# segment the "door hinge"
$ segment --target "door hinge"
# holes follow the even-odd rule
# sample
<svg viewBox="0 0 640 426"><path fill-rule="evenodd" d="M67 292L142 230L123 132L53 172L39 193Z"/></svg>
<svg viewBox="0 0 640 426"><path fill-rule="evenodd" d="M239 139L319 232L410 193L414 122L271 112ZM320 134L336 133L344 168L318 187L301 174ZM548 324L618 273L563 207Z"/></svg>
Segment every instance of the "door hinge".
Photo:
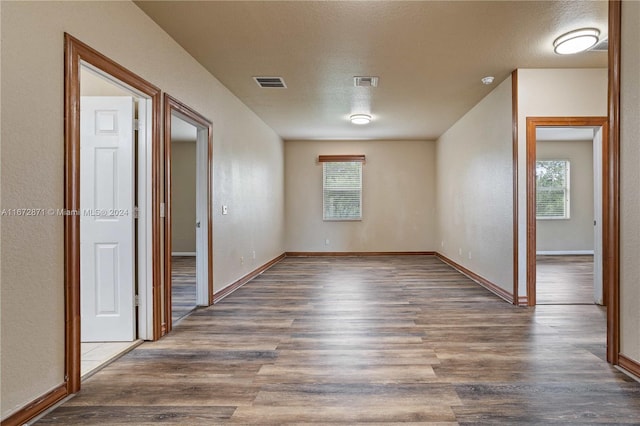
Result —
<svg viewBox="0 0 640 426"><path fill-rule="evenodd" d="M138 206L135 206L133 209L133 213L134 219L139 219L140 214L140 210Z"/></svg>
<svg viewBox="0 0 640 426"><path fill-rule="evenodd" d="M160 203L160 217L164 217L166 216L165 213L165 203Z"/></svg>
<svg viewBox="0 0 640 426"><path fill-rule="evenodd" d="M141 120L137 119L134 119L134 129L135 131L139 131L142 130L144 124Z"/></svg>
<svg viewBox="0 0 640 426"><path fill-rule="evenodd" d="M137 308L140 304L140 300L139 295L135 295L135 305Z"/></svg>

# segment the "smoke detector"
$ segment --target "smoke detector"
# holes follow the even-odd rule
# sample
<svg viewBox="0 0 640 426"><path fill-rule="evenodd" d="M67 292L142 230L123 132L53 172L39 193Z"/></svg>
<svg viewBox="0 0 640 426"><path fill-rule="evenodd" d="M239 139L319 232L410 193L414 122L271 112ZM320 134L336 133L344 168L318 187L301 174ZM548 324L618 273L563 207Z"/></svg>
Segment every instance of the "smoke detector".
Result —
<svg viewBox="0 0 640 426"><path fill-rule="evenodd" d="M489 85L493 83L494 81L494 77L492 76L487 76L483 78L482 77L481 82L485 85Z"/></svg>

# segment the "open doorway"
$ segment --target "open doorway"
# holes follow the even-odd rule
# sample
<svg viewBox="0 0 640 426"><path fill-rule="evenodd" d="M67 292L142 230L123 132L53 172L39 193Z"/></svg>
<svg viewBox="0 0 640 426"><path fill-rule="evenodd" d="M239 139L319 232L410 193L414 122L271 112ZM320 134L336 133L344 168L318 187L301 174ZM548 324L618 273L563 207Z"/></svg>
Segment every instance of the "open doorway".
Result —
<svg viewBox="0 0 640 426"><path fill-rule="evenodd" d="M593 127L536 127L536 298L537 304L602 304L601 282L594 274L594 259L595 245L598 240L597 217L601 208L600 193L596 195L596 188L601 189L601 174L598 169L599 164L594 161L594 150L601 150L600 139L594 141L596 133Z"/></svg>
<svg viewBox="0 0 640 426"><path fill-rule="evenodd" d="M167 207L165 229L165 306L166 318L164 331L169 332L174 324L186 316L198 306L208 306L213 303L212 234L211 194L212 182L212 123L194 110L165 93L164 101L165 145L165 198Z"/></svg>
<svg viewBox="0 0 640 426"><path fill-rule="evenodd" d="M604 225L603 212L607 210L608 202L602 191L608 182L603 166L608 161L605 149L607 142L607 117L582 117L577 118L527 118L527 294L529 305L546 304L606 304L607 293L603 278Z"/></svg>
<svg viewBox="0 0 640 426"><path fill-rule="evenodd" d="M137 338L139 321L135 298L138 293L137 264L136 258L138 243L136 214L139 194L143 198L146 188L136 189L138 156L137 149L142 144L146 129L138 129L137 123L146 123L146 100L100 72L82 63L80 71L80 246L81 374L84 379L142 341Z"/></svg>
<svg viewBox="0 0 640 426"><path fill-rule="evenodd" d="M171 242L172 246L171 259L171 316L173 326L197 307L197 284L198 276L196 267L198 254L196 244L197 230L200 225L197 215L197 188L198 184L197 163L197 127L174 114L171 114L171 167L169 171L172 188L171 213Z"/></svg>
<svg viewBox="0 0 640 426"><path fill-rule="evenodd" d="M160 319L159 281L159 255L158 154L160 90L70 35L65 34L65 191L64 205L65 243L65 376L67 393L74 393L80 390L83 360L98 355L95 348L83 351L81 342L120 342L128 348L138 339L153 340L159 337ZM114 354L101 353L101 361L109 361Z"/></svg>

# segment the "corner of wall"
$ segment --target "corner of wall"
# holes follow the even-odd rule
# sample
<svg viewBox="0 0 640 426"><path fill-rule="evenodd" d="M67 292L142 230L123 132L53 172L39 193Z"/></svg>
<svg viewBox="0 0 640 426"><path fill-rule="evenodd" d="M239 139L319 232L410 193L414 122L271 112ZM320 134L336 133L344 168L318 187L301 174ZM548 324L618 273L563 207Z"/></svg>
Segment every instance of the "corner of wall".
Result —
<svg viewBox="0 0 640 426"><path fill-rule="evenodd" d="M505 291L511 293L513 285L513 269L510 261L513 257L513 195L512 116L512 76L508 77L443 134L437 141L436 160L437 187L436 194L438 241L438 252L452 261L495 284Z"/></svg>

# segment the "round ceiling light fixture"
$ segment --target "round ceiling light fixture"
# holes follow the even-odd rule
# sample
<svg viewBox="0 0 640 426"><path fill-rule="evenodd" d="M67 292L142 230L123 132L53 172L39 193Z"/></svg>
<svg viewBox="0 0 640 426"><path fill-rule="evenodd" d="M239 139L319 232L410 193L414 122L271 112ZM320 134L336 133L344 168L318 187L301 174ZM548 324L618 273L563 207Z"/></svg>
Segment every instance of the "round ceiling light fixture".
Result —
<svg viewBox="0 0 640 426"><path fill-rule="evenodd" d="M359 125L365 125L370 123L372 118L370 115L364 114L354 114L350 116L350 119L351 123Z"/></svg>
<svg viewBox="0 0 640 426"><path fill-rule="evenodd" d="M555 53L562 55L573 54L585 51L596 45L599 40L600 31L595 28L583 28L566 33L557 38L553 43Z"/></svg>

